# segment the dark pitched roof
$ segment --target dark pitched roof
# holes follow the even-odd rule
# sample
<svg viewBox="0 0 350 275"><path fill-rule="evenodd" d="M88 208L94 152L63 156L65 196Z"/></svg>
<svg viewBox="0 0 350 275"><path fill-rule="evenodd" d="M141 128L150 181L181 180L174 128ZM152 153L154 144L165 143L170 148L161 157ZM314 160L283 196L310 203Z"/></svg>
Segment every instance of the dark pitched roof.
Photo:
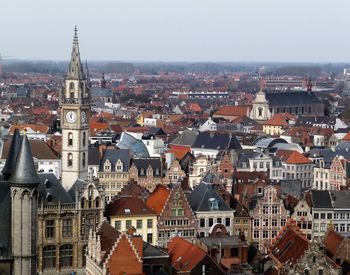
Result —
<svg viewBox="0 0 350 275"><path fill-rule="evenodd" d="M336 123L336 117L328 116L310 116L312 117L299 116L295 123L295 126L311 126L314 124L324 124L333 125L333 127Z"/></svg>
<svg viewBox="0 0 350 275"><path fill-rule="evenodd" d="M9 149L9 153L7 155L7 159L4 167L2 170L2 175L3 173L5 180L9 179L12 174L15 167L16 161L20 147L21 143L21 139L18 128L17 130L16 128L13 137L12 135L11 144Z"/></svg>
<svg viewBox="0 0 350 275"><path fill-rule="evenodd" d="M187 146L191 147L195 142L197 137L197 131L195 130L186 130L184 131L171 141L168 143L178 145Z"/></svg>
<svg viewBox="0 0 350 275"><path fill-rule="evenodd" d="M226 134L216 134L203 132L198 134L196 139L192 147L193 148L202 148L209 149L222 150L237 149L241 149L241 146L236 137L232 135Z"/></svg>
<svg viewBox="0 0 350 275"><path fill-rule="evenodd" d="M70 197L66 190L64 188L53 173L42 173L38 175L40 182L38 187L39 197L39 204L43 203L44 204L56 204L60 202L61 203L73 203L75 200L75 198Z"/></svg>
<svg viewBox="0 0 350 275"><path fill-rule="evenodd" d="M9 181L12 185L27 186L37 187L39 183L39 179L34 163L33 156L31 151L29 142L27 136L23 136L21 146L19 150L16 162L16 165L12 175Z"/></svg>
<svg viewBox="0 0 350 275"><path fill-rule="evenodd" d="M68 191L69 196L74 200L75 200L76 193L83 189L86 184L86 182L80 179L77 179L75 182Z"/></svg>
<svg viewBox="0 0 350 275"><path fill-rule="evenodd" d="M286 106L290 105L295 106L302 106L314 103L321 103L320 101L315 94L311 92L311 93L304 91L279 91L275 92L266 92L266 98L269 102L269 106Z"/></svg>
<svg viewBox="0 0 350 275"><path fill-rule="evenodd" d="M144 172L144 175L146 175L146 172L149 166L151 166L153 170L154 175L159 176L161 175L162 167L162 163L160 159L161 158L134 158L131 160L131 164L130 167L133 163L136 166L139 172L139 175L143 175L141 173L142 168ZM158 175L157 173L158 171Z"/></svg>
<svg viewBox="0 0 350 275"><path fill-rule="evenodd" d="M130 160L129 150L127 149L106 149L104 152L104 156L101 162L100 169L102 172L104 169L104 164L107 159L110 161L111 165L111 171L115 171L115 165L119 159L123 164L123 172L125 172L129 170Z"/></svg>
<svg viewBox="0 0 350 275"><path fill-rule="evenodd" d="M330 194L331 193L327 190L314 190L312 193L312 203L314 208L332 208L332 202Z"/></svg>
<svg viewBox="0 0 350 275"><path fill-rule="evenodd" d="M203 181L191 192L191 193L188 198L188 201L193 211L198 212L221 211L233 211L225 202L219 194L215 191L214 186L213 184L209 184ZM210 205L210 199L215 199L218 203L218 209L212 209Z"/></svg>
<svg viewBox="0 0 350 275"><path fill-rule="evenodd" d="M88 149L88 165L92 165L96 166L100 164L100 156L99 149L96 147L92 147Z"/></svg>
<svg viewBox="0 0 350 275"><path fill-rule="evenodd" d="M1 256L5 258L5 259L10 257L11 255L11 239L12 241L11 234L11 199L10 186L8 182L4 181L4 180L1 174L0 177L0 231L0 243L2 252Z"/></svg>
<svg viewBox="0 0 350 275"><path fill-rule="evenodd" d="M154 246L149 243L145 242L143 242L143 259L152 258L162 258L166 257L169 258L169 255L164 251L159 248Z"/></svg>

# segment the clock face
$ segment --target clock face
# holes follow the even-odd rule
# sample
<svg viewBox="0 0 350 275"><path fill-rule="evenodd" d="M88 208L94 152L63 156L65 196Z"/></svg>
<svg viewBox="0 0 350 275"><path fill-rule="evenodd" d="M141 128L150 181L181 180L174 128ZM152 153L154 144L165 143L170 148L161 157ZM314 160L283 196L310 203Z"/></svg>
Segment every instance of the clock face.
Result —
<svg viewBox="0 0 350 275"><path fill-rule="evenodd" d="M71 111L70 111L66 113L66 119L69 123L73 123L75 122L77 117L75 112Z"/></svg>
<svg viewBox="0 0 350 275"><path fill-rule="evenodd" d="M81 112L81 117L82 123L86 123L87 119L86 112L84 111Z"/></svg>

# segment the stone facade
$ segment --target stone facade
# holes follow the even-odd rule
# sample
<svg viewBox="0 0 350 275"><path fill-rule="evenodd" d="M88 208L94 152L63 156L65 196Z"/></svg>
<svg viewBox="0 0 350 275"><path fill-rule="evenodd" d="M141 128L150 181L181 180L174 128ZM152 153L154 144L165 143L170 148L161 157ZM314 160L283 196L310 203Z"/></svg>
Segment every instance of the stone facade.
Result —
<svg viewBox="0 0 350 275"><path fill-rule="evenodd" d="M159 216L158 221L158 246L163 247L167 247L167 244L170 239L175 236L179 236L190 241L194 239L196 235L196 229L195 216L180 185L181 184L177 184L171 191L165 204Z"/></svg>

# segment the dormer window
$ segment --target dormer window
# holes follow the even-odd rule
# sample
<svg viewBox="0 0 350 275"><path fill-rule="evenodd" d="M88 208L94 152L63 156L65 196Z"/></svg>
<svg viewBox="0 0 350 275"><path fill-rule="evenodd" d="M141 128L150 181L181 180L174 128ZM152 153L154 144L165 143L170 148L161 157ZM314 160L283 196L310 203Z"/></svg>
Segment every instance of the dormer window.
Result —
<svg viewBox="0 0 350 275"><path fill-rule="evenodd" d="M210 210L219 210L219 204L217 199L215 198L210 198L209 200L209 204Z"/></svg>
<svg viewBox="0 0 350 275"><path fill-rule="evenodd" d="M145 174L144 168L141 168L140 170L140 174L143 175Z"/></svg>
<svg viewBox="0 0 350 275"><path fill-rule="evenodd" d="M155 170L155 174L158 175L160 174L160 170L158 168Z"/></svg>

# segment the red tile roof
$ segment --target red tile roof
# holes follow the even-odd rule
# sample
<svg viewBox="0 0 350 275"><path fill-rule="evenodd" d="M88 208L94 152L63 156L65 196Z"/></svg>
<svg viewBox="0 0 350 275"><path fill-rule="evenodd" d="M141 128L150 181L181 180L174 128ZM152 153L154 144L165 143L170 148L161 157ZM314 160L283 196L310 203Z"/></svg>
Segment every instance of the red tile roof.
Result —
<svg viewBox="0 0 350 275"><path fill-rule="evenodd" d="M179 271L186 272L190 272L207 254L202 250L196 246L185 240L179 237L173 237L168 244L168 251L171 261L172 266Z"/></svg>
<svg viewBox="0 0 350 275"><path fill-rule="evenodd" d="M106 212L108 216L129 216L138 215L136 216L145 215L155 215L155 212L148 207L140 198L132 196L119 196L113 201L108 204L106 208Z"/></svg>
<svg viewBox="0 0 350 275"><path fill-rule="evenodd" d="M332 257L335 256L344 239L345 238L338 233L333 230L329 230L327 233L323 243L326 247L327 250L331 253Z"/></svg>
<svg viewBox="0 0 350 275"><path fill-rule="evenodd" d="M288 126L290 120L295 120L296 118L296 117L288 113L281 113L277 114L272 117L264 123L265 125L276 126Z"/></svg>
<svg viewBox="0 0 350 275"><path fill-rule="evenodd" d="M308 248L309 244L309 240L306 237L295 224L292 220L291 222L276 238L276 242L272 248L272 253L275 258L282 264L287 264L296 263L298 259L302 257L304 253Z"/></svg>
<svg viewBox="0 0 350 275"><path fill-rule="evenodd" d="M348 132L343 138L342 140L346 141L350 141L350 132Z"/></svg>
<svg viewBox="0 0 350 275"><path fill-rule="evenodd" d="M214 116L247 116L250 110L250 106L224 106L220 108L214 113Z"/></svg>
<svg viewBox="0 0 350 275"><path fill-rule="evenodd" d="M287 164L305 164L312 163L312 161L303 155L296 151L293 151L289 156L287 160L286 161Z"/></svg>
<svg viewBox="0 0 350 275"><path fill-rule="evenodd" d="M170 190L163 185L159 184L151 194L147 200L146 201L146 205L156 213L159 215L163 209L164 206L169 196L170 192Z"/></svg>

